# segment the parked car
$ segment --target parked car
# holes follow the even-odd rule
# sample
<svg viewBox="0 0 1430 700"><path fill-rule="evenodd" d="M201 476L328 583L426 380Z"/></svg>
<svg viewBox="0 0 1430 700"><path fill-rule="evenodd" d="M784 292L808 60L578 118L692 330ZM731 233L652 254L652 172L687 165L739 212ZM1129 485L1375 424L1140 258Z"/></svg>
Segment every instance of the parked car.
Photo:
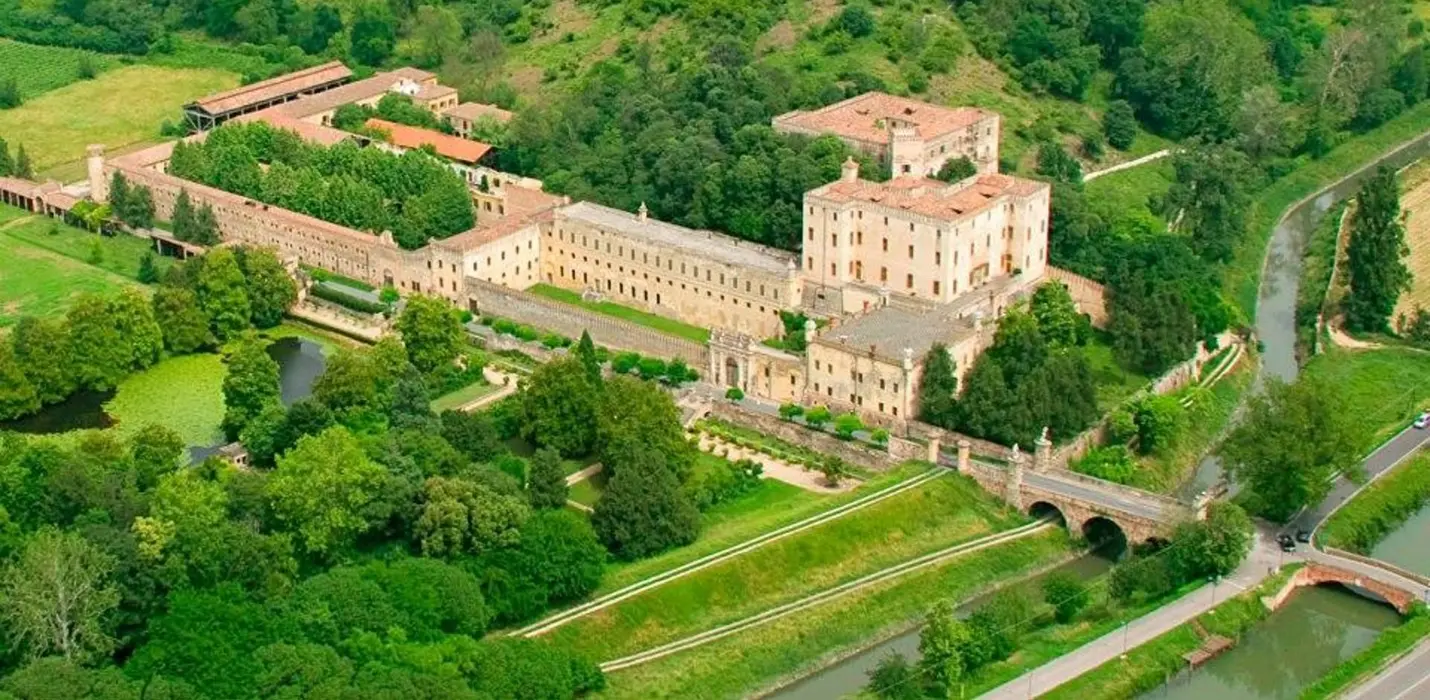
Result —
<svg viewBox="0 0 1430 700"><path fill-rule="evenodd" d="M1417 429L1424 429L1428 426L1430 426L1430 412L1423 412L1414 420L1413 427Z"/></svg>
<svg viewBox="0 0 1430 700"><path fill-rule="evenodd" d="M1309 543L1311 540L1311 532L1301 529L1296 532L1295 538L1297 542L1304 543Z"/></svg>
<svg viewBox="0 0 1430 700"><path fill-rule="evenodd" d="M1290 552L1295 551L1296 547L1295 539L1289 534L1283 533L1276 538L1283 552Z"/></svg>

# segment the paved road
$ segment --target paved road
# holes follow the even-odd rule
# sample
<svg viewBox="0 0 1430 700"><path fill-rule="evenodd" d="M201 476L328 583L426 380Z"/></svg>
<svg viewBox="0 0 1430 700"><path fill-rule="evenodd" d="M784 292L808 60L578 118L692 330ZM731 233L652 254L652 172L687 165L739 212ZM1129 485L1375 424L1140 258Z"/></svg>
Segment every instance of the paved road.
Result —
<svg viewBox="0 0 1430 700"><path fill-rule="evenodd" d="M1295 560L1295 554L1283 555L1277 548L1274 531L1259 529L1252 552L1237 570L1217 584L1208 584L1070 653L1053 660L981 696L989 700L1022 700L1046 693L1189 621L1230 597L1257 585L1280 565Z"/></svg>
<svg viewBox="0 0 1430 700"><path fill-rule="evenodd" d="M1422 700L1430 697L1430 657L1430 639L1427 639L1403 658L1376 676L1342 696L1344 700Z"/></svg>
<svg viewBox="0 0 1430 700"><path fill-rule="evenodd" d="M1166 514L1166 504L1149 492L1144 499L1112 488L1100 488L1077 479L1060 475L1054 472L1043 473L1026 470L1022 481L1025 485L1058 494L1070 499L1096 504L1110 510L1123 512L1144 518L1161 521L1175 518L1178 514Z"/></svg>
<svg viewBox="0 0 1430 700"><path fill-rule="evenodd" d="M1367 457L1362 465L1368 479L1373 479L1396 465L1430 440L1430 429L1418 429L1409 426ZM1314 531L1332 512L1356 493L1361 486L1341 476L1336 481L1330 493L1319 506L1303 512L1287 526L1287 531L1303 530Z"/></svg>

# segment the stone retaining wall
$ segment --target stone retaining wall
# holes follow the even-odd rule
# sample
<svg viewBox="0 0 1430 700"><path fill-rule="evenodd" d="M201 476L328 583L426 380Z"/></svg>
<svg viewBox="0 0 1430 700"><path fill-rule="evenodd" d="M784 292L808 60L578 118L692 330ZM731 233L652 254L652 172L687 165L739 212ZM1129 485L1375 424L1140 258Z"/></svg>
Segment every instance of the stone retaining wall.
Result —
<svg viewBox="0 0 1430 700"><path fill-rule="evenodd" d="M927 456L900 457L861 442L841 440L830 434L808 428L799 424L783 420L775 416L751 410L727 401L716 401L711 406L710 415L721 420L743 426L814 451L837 457L851 464L878 471L887 470L909 459L922 459ZM901 441L902 445L897 450L906 454L911 450L910 446L927 449L909 441Z"/></svg>
<svg viewBox="0 0 1430 700"><path fill-rule="evenodd" d="M543 330L555 332L574 339L587 331L595 343L617 350L631 351L666 359L681 358L691 367L703 373L708 366L708 351L704 345L666 334L644 326L529 293L499 286L470 277L466 281L470 310L474 313L505 318Z"/></svg>

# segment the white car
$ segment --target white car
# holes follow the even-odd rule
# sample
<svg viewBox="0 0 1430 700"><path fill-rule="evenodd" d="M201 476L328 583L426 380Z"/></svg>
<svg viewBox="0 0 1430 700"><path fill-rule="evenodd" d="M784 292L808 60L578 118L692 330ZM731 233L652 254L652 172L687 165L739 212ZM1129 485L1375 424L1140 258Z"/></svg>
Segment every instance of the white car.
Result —
<svg viewBox="0 0 1430 700"><path fill-rule="evenodd" d="M1413 427L1417 429L1424 429L1428 426L1430 426L1430 412L1423 412L1414 420Z"/></svg>

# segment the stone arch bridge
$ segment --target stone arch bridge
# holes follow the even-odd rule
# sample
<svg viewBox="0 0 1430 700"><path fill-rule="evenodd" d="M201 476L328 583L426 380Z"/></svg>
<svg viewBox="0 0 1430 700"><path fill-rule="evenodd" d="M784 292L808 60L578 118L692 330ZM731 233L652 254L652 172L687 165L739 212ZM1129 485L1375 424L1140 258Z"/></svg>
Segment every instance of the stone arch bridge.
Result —
<svg viewBox="0 0 1430 700"><path fill-rule="evenodd" d="M1033 469L1027 469L1028 455L1013 448L1006 466L973 459L969 441L959 441L956 462L941 454L939 463L957 468L959 472L972 477L985 489L1000 496L1013 507L1032 516L1058 515L1074 535L1088 536L1101 521L1115 525L1131 544L1168 539L1178 523L1204 517L1204 507L1192 506L1172 498L1094 478L1066 470L1051 468L1051 442L1040 438L1033 455Z"/></svg>

